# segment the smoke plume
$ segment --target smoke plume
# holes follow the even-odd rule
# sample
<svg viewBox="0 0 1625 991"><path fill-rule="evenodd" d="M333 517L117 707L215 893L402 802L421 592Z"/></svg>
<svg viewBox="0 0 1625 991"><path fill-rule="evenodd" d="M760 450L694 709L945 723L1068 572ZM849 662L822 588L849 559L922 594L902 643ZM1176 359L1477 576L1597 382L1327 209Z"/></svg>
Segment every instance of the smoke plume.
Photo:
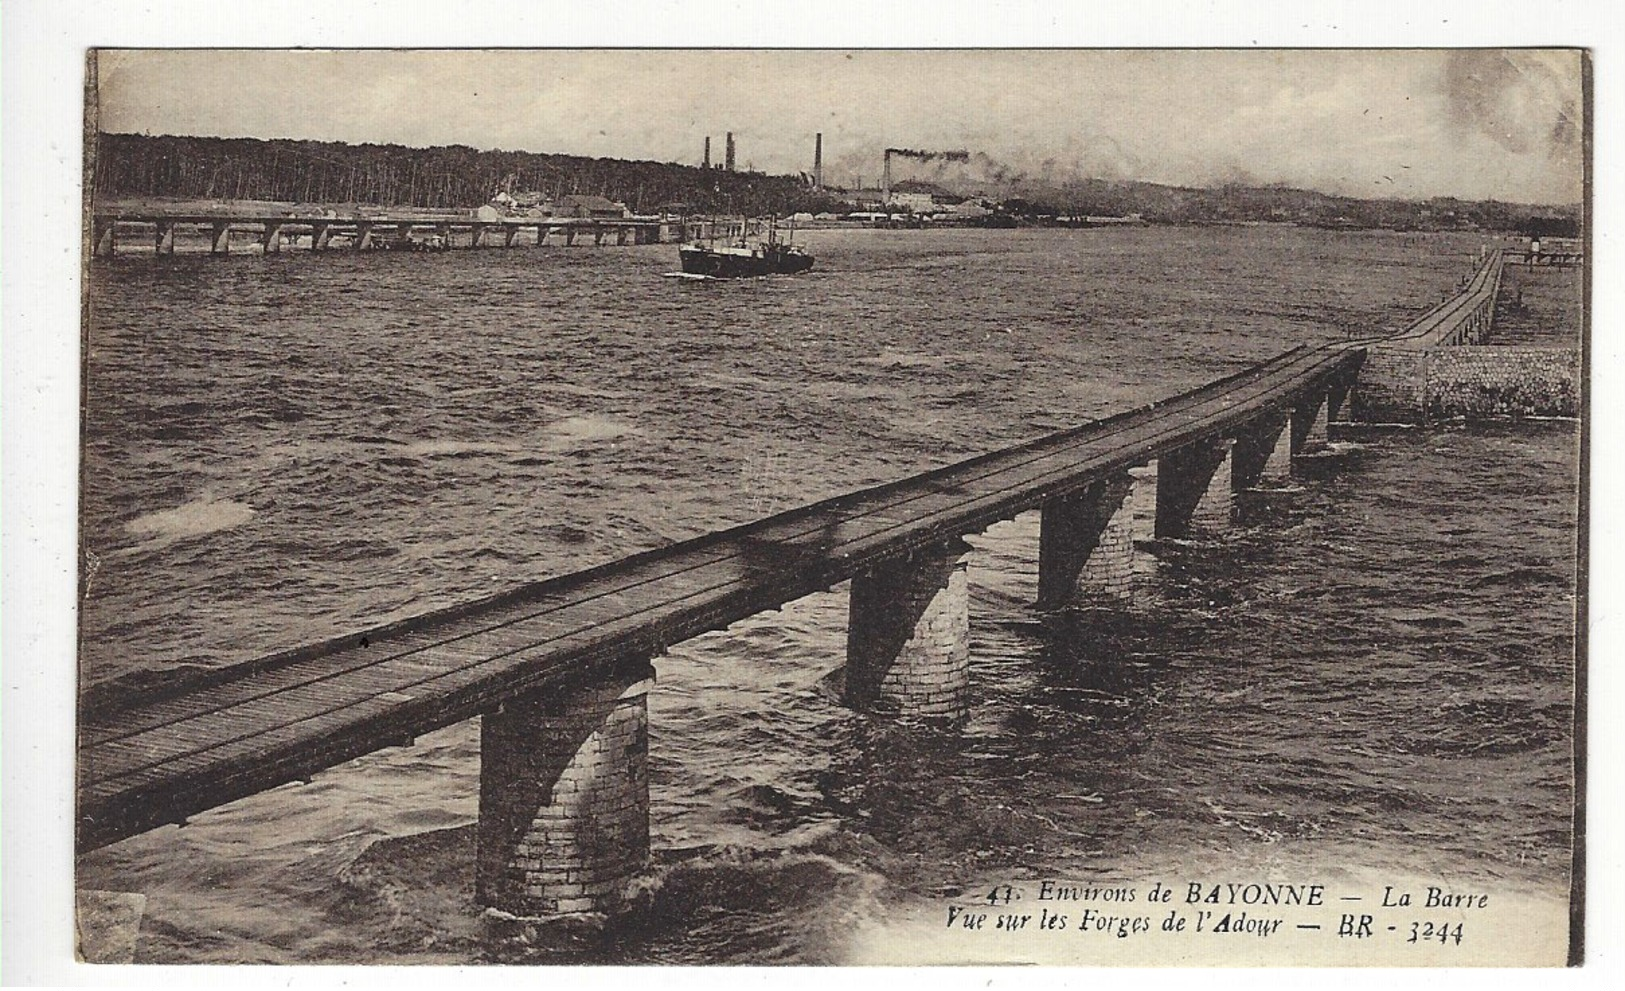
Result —
<svg viewBox="0 0 1625 991"><path fill-rule="evenodd" d="M967 162L970 158L970 153L966 150L934 151L926 151L898 148L889 148L884 151L886 155L898 156L925 161L941 160L948 162Z"/></svg>

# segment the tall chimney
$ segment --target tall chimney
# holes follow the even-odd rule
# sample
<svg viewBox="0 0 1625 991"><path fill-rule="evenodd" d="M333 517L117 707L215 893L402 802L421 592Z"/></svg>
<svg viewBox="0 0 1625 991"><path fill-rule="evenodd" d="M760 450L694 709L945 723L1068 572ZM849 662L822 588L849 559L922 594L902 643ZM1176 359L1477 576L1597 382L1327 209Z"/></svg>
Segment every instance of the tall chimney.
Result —
<svg viewBox="0 0 1625 991"><path fill-rule="evenodd" d="M707 135L704 140L704 151L703 168L709 170L711 167L711 137Z"/></svg>
<svg viewBox="0 0 1625 991"><path fill-rule="evenodd" d="M884 154L883 165L882 187L881 188L883 206L889 204L891 181L891 149L887 149Z"/></svg>
<svg viewBox="0 0 1625 991"><path fill-rule="evenodd" d="M820 132L815 135L815 154L813 174L813 185L814 189L822 189L822 134Z"/></svg>
<svg viewBox="0 0 1625 991"><path fill-rule="evenodd" d="M733 132L726 132L725 161L725 169L730 172L735 171L735 141Z"/></svg>

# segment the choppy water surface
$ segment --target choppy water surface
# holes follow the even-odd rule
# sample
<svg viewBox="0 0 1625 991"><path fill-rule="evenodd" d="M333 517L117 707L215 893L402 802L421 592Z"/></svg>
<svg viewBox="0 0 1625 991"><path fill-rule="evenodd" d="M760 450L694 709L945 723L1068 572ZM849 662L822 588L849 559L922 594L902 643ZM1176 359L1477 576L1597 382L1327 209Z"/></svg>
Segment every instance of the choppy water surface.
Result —
<svg viewBox="0 0 1625 991"><path fill-rule="evenodd" d="M806 235L820 267L808 276L719 285L660 279L675 261L671 246L458 252L432 256L116 259L93 269L84 492L83 674L92 683L185 665L224 664L582 567L876 481L897 477L1191 387L1292 346L1399 327L1470 271L1477 239L1248 229L1084 231L817 232ZM820 685L844 653L843 589L674 648L652 696L653 914L610 948L535 950L522 960L847 962L870 923L949 892L1018 877L1139 878L1169 868L1194 876L1244 860L1297 876L1329 863L1484 878L1551 892L1567 885L1577 440L1572 424L1531 428L1422 431L1339 444L1294 488L1263 495L1249 526L1163 549L1134 607L1035 617L1036 516L1024 516L973 539L973 714L957 729L896 726L847 712ZM472 898L472 823L477 805L478 728L468 724L82 858L80 886L147 893L141 959L370 962L514 959L514 948L487 940Z"/></svg>

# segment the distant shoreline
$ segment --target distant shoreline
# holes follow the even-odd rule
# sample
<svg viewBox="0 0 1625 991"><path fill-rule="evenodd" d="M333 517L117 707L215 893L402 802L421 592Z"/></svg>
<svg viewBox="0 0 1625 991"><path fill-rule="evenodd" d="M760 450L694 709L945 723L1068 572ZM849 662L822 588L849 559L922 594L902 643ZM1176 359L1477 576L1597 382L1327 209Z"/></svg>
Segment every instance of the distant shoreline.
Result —
<svg viewBox="0 0 1625 991"><path fill-rule="evenodd" d="M224 219L273 216L302 219L371 220L412 220L423 223L439 221L468 221L475 218L475 209L451 209L368 203L312 203L267 200L144 196L98 198L92 203L91 212L159 217L217 217ZM1429 233L1505 235L1518 233L1518 228L1476 227L1411 227L1379 224L1310 222L1295 220L1196 218L1187 219L1153 218L1132 221L1113 217L1081 219L1039 216L1035 217L1007 217L1010 223L994 224L952 219L895 220L821 219L794 222L796 230L919 230L979 228L992 229L1105 229L1117 227L1171 226L1176 227L1268 227L1425 234ZM531 224L551 218L519 215L511 220ZM726 214L695 212L688 219L721 218Z"/></svg>

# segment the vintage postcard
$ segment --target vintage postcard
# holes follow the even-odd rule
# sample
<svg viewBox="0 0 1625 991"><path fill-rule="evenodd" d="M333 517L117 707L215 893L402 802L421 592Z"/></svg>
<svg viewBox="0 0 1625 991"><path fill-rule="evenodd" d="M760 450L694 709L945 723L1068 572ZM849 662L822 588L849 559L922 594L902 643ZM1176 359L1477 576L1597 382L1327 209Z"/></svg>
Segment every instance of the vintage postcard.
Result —
<svg viewBox="0 0 1625 991"><path fill-rule="evenodd" d="M1584 49L96 49L87 52L75 841L78 953L85 962L151 964L569 964L1561 966L1583 960L1583 821L1590 55Z"/></svg>

